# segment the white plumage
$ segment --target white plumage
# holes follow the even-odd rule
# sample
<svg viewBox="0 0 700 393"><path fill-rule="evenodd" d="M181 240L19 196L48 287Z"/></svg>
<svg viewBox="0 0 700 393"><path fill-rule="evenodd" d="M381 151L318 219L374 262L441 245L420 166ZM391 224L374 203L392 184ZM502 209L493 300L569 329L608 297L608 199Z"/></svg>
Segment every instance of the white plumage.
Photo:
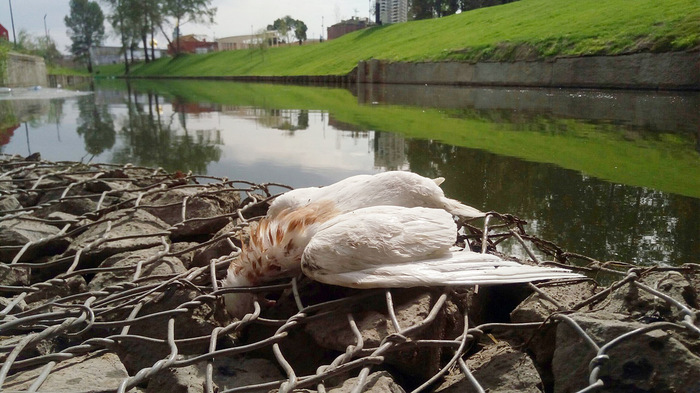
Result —
<svg viewBox="0 0 700 393"><path fill-rule="evenodd" d="M267 216L251 228L250 241L244 246L241 258L233 261L223 285L236 287L255 285L282 277L294 276L301 272L315 280L329 284L360 288L504 284L548 279L581 277L564 269L529 266L502 260L497 256L453 248L458 230L452 215L468 218L482 217L483 212L446 197L438 186L444 179L433 180L408 172L386 172L381 174L355 176L326 187L296 189L281 195L272 203ZM227 294L225 300L227 308L232 315L240 318L252 309L253 296L245 293Z"/></svg>
<svg viewBox="0 0 700 393"><path fill-rule="evenodd" d="M531 266L503 260L495 255L478 253L453 247L456 239L457 228L450 214L443 210L427 208L408 208L393 206L379 206L361 209L338 216L321 225L304 250L301 263L303 273L315 280L329 284L358 288L433 286L448 285L482 285L512 283L549 279L579 277L568 270Z"/></svg>
<svg viewBox="0 0 700 393"><path fill-rule="evenodd" d="M324 201L331 201L340 214L363 208L382 205L410 207L426 207L443 209L456 216L467 218L474 218L483 217L484 213L472 207L450 198L446 198L443 191L439 186L445 178L430 179L411 172L395 171L390 171L372 175L359 175L350 177L328 186L295 189L285 193L273 201L268 212L268 217L274 217L286 210L294 210L307 205Z"/></svg>

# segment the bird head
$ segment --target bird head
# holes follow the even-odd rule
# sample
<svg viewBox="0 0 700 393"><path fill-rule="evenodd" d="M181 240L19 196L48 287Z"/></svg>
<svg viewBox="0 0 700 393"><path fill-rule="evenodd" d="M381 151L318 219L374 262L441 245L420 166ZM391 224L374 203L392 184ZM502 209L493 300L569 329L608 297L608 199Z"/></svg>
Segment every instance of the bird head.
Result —
<svg viewBox="0 0 700 393"><path fill-rule="evenodd" d="M251 312L254 308L254 302L256 299L256 294L245 292L233 292L224 294L224 302L227 312L233 317L241 319L247 314ZM233 261L229 267L227 275L222 284L225 287L248 287L254 285L249 278L242 274L242 269L240 269L240 264L235 264Z"/></svg>
<svg viewBox="0 0 700 393"><path fill-rule="evenodd" d="M331 203L323 202L313 204L297 209L286 209L273 217L267 217L250 226L250 236L248 242L244 243L240 258L233 260L229 267L227 276L223 283L223 287L239 287L252 286L282 278L295 276L301 273L301 259L303 251L319 225L338 214ZM225 294L225 300L226 308L233 317L241 318L253 309L253 303L256 298L253 294L240 292Z"/></svg>

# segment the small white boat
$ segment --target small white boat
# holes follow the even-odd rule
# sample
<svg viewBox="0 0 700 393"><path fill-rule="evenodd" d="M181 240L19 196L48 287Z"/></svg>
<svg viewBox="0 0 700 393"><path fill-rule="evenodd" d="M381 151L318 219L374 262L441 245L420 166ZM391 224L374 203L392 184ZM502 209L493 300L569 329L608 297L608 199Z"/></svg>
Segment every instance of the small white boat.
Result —
<svg viewBox="0 0 700 393"><path fill-rule="evenodd" d="M10 94L12 91L12 89L8 87L0 87L0 94Z"/></svg>

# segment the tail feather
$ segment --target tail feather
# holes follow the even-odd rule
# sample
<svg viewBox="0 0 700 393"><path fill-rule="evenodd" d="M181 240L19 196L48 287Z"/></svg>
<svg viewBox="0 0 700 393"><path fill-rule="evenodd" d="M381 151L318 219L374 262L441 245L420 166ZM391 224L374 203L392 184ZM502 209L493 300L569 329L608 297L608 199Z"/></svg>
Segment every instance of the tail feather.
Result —
<svg viewBox="0 0 700 393"><path fill-rule="evenodd" d="M485 214L479 210L470 206L464 204L456 200L444 197L440 199L443 205L442 208L452 214L459 217L466 218L480 218L485 216Z"/></svg>
<svg viewBox="0 0 700 393"><path fill-rule="evenodd" d="M583 276L565 269L525 265L510 261L503 260L493 255L476 253L467 251L454 251L446 256L441 258L388 265L366 269L326 275L321 271L307 272L313 278L324 283L356 288L384 288L430 286L455 286L507 284L556 279L582 278Z"/></svg>

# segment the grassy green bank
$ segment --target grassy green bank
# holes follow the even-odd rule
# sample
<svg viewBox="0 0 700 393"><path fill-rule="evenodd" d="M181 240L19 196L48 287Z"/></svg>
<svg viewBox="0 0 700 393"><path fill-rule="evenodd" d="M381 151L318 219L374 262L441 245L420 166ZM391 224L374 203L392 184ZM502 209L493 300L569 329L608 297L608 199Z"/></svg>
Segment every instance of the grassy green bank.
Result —
<svg viewBox="0 0 700 393"><path fill-rule="evenodd" d="M700 172L700 164L692 136L672 133L635 134L618 127L603 128L598 125L570 119L542 118L540 126L515 131L482 117L478 110L470 113L434 109L378 105L360 105L351 93L344 89L318 88L283 85L229 83L202 81L173 81L163 82L144 80L133 85L142 90L149 90L190 102L206 102L237 106L253 106L272 109L303 109L329 111L337 121L355 125L362 129L392 132L414 138L438 140L453 145L479 149L536 162L546 162L618 183L651 188L682 195L700 197L700 177L692 175Z"/></svg>
<svg viewBox="0 0 700 393"><path fill-rule="evenodd" d="M377 59L393 61L459 61L535 59L561 56L610 55L641 52L661 52L686 50L700 47L700 0L610 0L602 2L597 0L564 1L560 0L521 0L508 4L471 11L443 18L376 27L352 33L337 39L315 45L219 52L203 55L184 55L173 59L167 58L133 68L132 74L138 76L246 76L343 75L352 70L360 60ZM100 70L100 75L118 75L123 73L123 66L111 66Z"/></svg>

